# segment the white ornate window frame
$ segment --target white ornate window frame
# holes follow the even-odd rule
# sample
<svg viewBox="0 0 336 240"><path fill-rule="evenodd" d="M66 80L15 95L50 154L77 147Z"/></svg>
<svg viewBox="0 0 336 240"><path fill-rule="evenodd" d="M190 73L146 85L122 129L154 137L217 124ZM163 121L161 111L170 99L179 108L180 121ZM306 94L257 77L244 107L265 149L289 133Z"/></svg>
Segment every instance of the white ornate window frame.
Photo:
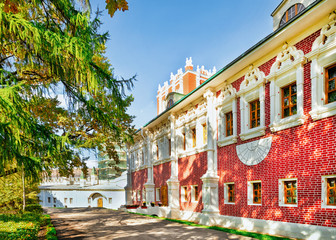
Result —
<svg viewBox="0 0 336 240"><path fill-rule="evenodd" d="M218 109L218 144L220 147L232 144L237 142L237 100L236 89L233 88L231 84L227 84L222 90L221 93L217 99L217 103L216 105ZM230 136L226 136L226 114L230 112L232 111L233 130L233 134Z"/></svg>
<svg viewBox="0 0 336 240"><path fill-rule="evenodd" d="M240 97L240 102L241 124L241 130L240 137L242 141L257 137L265 135L265 128L266 130L265 121L265 84L266 80L265 78L265 74L257 68L253 68L253 66L251 66L248 73L246 74L244 79L240 86L240 89L238 93ZM254 128L250 128L250 106L249 102L259 99L260 103L260 126Z"/></svg>
<svg viewBox="0 0 336 240"><path fill-rule="evenodd" d="M327 205L327 179L330 178L335 178L336 176L336 175L328 175L326 176L322 176L322 181L321 198L321 208L323 208L336 209L336 206L331 205Z"/></svg>
<svg viewBox="0 0 336 240"><path fill-rule="evenodd" d="M311 67L311 105L312 109L309 113L313 120L317 120L336 115L336 102L325 104L325 69L330 66L336 63L336 16L335 12L331 13L329 18L331 21L321 29L321 33L319 37L315 40L312 46L312 51L306 55L312 60Z"/></svg>
<svg viewBox="0 0 336 240"><path fill-rule="evenodd" d="M297 50L295 46L289 46L285 43L283 47L284 50L278 54L276 60L272 66L268 79L270 82L270 111L271 109L270 118L270 128L272 132L274 132L300 125L304 123L305 117L303 110L303 93L304 95L303 87L304 79L303 68L303 64L307 61L302 50ZM297 114L288 117L282 118L282 88L291 84L296 82L297 90Z"/></svg>
<svg viewBox="0 0 336 240"><path fill-rule="evenodd" d="M261 186L261 203L254 203L253 200L253 183L261 183L261 180L257 180L253 181L248 181L247 186L247 197L248 195L247 202L248 200L247 204L249 205L253 205L260 206L262 205L262 183Z"/></svg>
<svg viewBox="0 0 336 240"><path fill-rule="evenodd" d="M279 197L278 202L279 200L279 206L288 207L298 207L298 201L299 203L298 194L298 182L297 178L289 178L287 179L279 179ZM297 185L296 193L297 203L295 204L286 204L285 201L284 186L284 182L286 182L287 181L296 181L296 187Z"/></svg>
<svg viewBox="0 0 336 240"><path fill-rule="evenodd" d="M233 184L235 187L235 183L233 182L226 182L228 183L224 183L224 204L229 204L233 205L237 204L234 202L230 202L227 200L229 200L228 185L229 185ZM234 190L236 191L236 189ZM235 193L236 196L236 192Z"/></svg>

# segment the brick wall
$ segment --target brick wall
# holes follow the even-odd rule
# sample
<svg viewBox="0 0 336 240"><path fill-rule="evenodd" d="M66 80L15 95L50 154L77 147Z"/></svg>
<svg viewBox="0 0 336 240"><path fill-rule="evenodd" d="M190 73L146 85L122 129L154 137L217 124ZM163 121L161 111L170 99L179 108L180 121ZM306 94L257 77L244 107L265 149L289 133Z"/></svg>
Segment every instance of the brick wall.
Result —
<svg viewBox="0 0 336 240"><path fill-rule="evenodd" d="M156 191L156 188L161 188L162 186L166 186L168 190L167 181L171 175L171 164L169 161L168 163L164 163L153 167L153 174L154 178L155 190ZM156 203L159 202L156 198L156 192L155 193L155 199Z"/></svg>
<svg viewBox="0 0 336 240"><path fill-rule="evenodd" d="M182 202L180 197L180 202L181 210L201 212L203 208L202 197L202 181L200 178L206 173L207 169L207 152L203 152L198 154L189 156L188 157L180 158L178 161L179 170L178 174L178 178L180 182L180 194L181 192L181 186L188 186L188 202ZM198 185L199 191L199 197L197 202L191 202L191 185Z"/></svg>
<svg viewBox="0 0 336 240"><path fill-rule="evenodd" d="M135 191L140 190L141 197L141 201L142 200L142 192L145 187L144 186L144 185L147 181L147 173L148 175L147 169L143 169L138 171L132 172L132 190ZM142 202L140 201L137 201L138 198L135 199L132 200L136 200L132 202L135 204L139 204Z"/></svg>
<svg viewBox="0 0 336 240"><path fill-rule="evenodd" d="M239 159L236 153L236 145L259 139L255 138L244 142L240 140L235 144L218 148L218 173L220 177L219 188L219 202L220 214L225 215L297 223L336 227L336 209L321 209L321 176L336 174L336 159L335 155L336 143L336 116L313 122L309 115L311 108L311 90L310 63L304 65L304 114L308 117L303 125L272 133L267 127L265 137L273 136L272 147L266 158L260 163L254 166L244 165ZM278 203L279 193L279 179L297 178L298 207L280 207ZM261 180L262 186L262 206L247 205L247 181ZM224 182L234 182L236 190L236 205L224 204ZM320 35L318 31L294 45L306 54L311 50L312 42ZM265 87L266 96L265 100L266 126L270 125L270 89L268 83ZM268 75L275 58L271 59L258 68ZM232 84L238 92L242 77ZM240 111L238 111L238 135L240 132Z"/></svg>

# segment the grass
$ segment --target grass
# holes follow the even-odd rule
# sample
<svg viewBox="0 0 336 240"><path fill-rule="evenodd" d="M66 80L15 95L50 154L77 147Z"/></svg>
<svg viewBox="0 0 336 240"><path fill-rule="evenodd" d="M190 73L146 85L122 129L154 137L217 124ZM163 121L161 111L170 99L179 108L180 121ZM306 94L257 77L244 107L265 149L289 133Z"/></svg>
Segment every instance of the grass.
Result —
<svg viewBox="0 0 336 240"><path fill-rule="evenodd" d="M250 237L262 240L291 240L294 238L287 238L259 233L254 232L250 232L242 230L233 229L229 228L225 228L217 226L207 226L198 224L193 222L182 220L166 218L159 217L145 214L129 212L130 213L149 217L156 218L169 221L187 225L195 227L198 227L207 229L211 229L215 230L229 233L239 235Z"/></svg>
<svg viewBox="0 0 336 240"><path fill-rule="evenodd" d="M50 216L48 215L43 215L37 212L24 212L26 213L8 214L0 214L0 239L27 239L31 240L38 239L38 233L41 226L47 226L46 239L56 239L56 232L54 228L51 223Z"/></svg>

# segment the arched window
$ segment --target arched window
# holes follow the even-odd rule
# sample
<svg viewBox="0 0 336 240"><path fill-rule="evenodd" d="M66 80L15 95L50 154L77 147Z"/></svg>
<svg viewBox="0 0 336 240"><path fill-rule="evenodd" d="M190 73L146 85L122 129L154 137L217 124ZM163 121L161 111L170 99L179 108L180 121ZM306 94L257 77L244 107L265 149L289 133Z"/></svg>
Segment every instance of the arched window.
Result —
<svg viewBox="0 0 336 240"><path fill-rule="evenodd" d="M283 26L286 23L291 19L295 17L296 15L305 9L304 5L300 3L298 3L292 6L286 11L281 19L279 27Z"/></svg>
<svg viewBox="0 0 336 240"><path fill-rule="evenodd" d="M169 99L167 106L167 109L173 106L174 104L174 103L173 99Z"/></svg>

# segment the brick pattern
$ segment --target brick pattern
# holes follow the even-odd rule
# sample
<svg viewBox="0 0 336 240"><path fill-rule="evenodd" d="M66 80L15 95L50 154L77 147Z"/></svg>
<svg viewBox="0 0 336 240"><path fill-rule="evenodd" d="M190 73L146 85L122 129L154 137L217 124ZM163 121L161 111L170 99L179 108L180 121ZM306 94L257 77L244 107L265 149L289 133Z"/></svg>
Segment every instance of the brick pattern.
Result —
<svg viewBox="0 0 336 240"><path fill-rule="evenodd" d="M309 115L311 108L311 92L310 63L304 65L304 114L308 117L303 125L272 133L268 127L264 137L273 136L272 146L268 155L260 164L253 166L246 166L239 160L236 151L236 145L256 140L256 138L243 142L239 139L237 144L218 148L218 173L220 177L219 186L219 202L220 214L225 215L278 221L317 225L331 227L336 227L336 209L321 209L321 182L322 176L336 174L336 160L335 156L336 142L336 116L313 122ZM279 189L279 179L297 178L298 207L280 207L278 203ZM262 206L247 205L247 181L262 180ZM236 192L236 205L224 204L224 182L235 182ZM310 52L313 41L319 36L320 30L294 45L305 53ZM270 123L270 88L268 82L265 87L266 96L265 101L265 121L267 127ZM267 76L275 59L275 57L259 67ZM241 80L239 79L232 84L238 91ZM238 110L238 133L240 133L240 114Z"/></svg>
<svg viewBox="0 0 336 240"><path fill-rule="evenodd" d="M160 202L156 199L156 188L161 188L162 186L166 186L168 190L167 181L171 175L171 163L169 162L167 162L153 167L153 173L155 188L155 199L156 203Z"/></svg>
<svg viewBox="0 0 336 240"><path fill-rule="evenodd" d="M135 191L140 190L140 194L141 198L140 198L142 201L142 192L145 187L144 186L147 180L147 173L148 175L147 169L143 169L138 171L132 172L132 190ZM141 204L141 201L138 201L138 198L134 199L133 200L133 204Z"/></svg>
<svg viewBox="0 0 336 240"><path fill-rule="evenodd" d="M202 181L200 178L206 173L207 169L207 152L203 152L198 154L189 156L188 157L180 158L178 161L179 170L178 174L178 178L180 182L180 209L188 211L201 212L203 208L202 197ZM198 185L199 191L199 195L198 202L191 202L191 185ZM188 202L182 202L181 200L181 186L188 186Z"/></svg>

